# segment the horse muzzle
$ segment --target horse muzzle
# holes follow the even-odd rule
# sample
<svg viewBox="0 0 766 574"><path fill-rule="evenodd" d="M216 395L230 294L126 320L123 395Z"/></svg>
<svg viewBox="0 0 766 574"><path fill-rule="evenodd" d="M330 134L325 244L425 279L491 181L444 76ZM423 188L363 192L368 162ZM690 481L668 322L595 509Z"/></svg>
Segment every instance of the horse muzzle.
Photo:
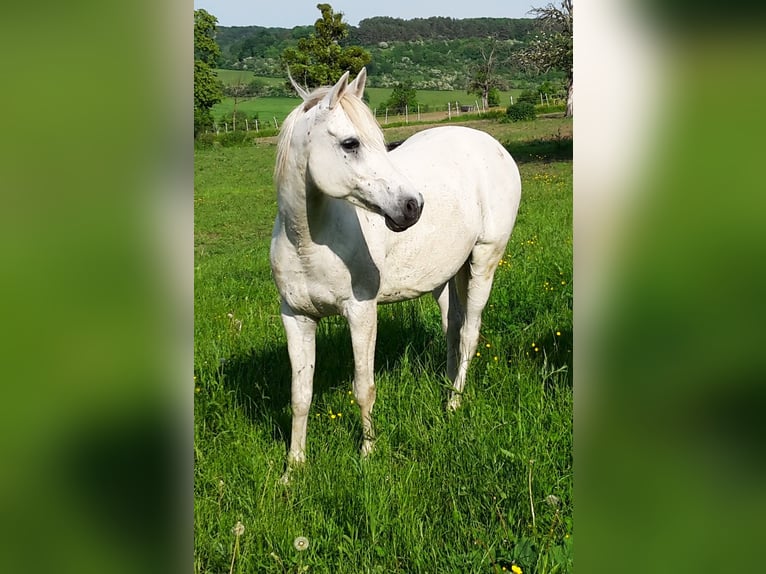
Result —
<svg viewBox="0 0 766 574"><path fill-rule="evenodd" d="M386 226L391 230L395 232L400 232L404 231L416 223L421 216L424 203L422 197L418 193L418 198L412 197L407 198L401 201L399 205L399 213L394 216L390 214L384 214Z"/></svg>

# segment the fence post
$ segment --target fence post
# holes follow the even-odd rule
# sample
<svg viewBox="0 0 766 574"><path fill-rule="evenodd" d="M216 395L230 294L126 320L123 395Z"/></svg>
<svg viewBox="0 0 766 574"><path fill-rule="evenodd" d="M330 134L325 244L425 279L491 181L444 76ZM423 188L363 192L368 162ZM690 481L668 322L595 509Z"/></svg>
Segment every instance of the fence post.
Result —
<svg viewBox="0 0 766 574"><path fill-rule="evenodd" d="M249 119L245 118L246 127L246 131L250 132L249 131L249 125L248 120Z"/></svg>
<svg viewBox="0 0 766 574"><path fill-rule="evenodd" d="M406 103L405 108L405 123L408 124L408 106Z"/></svg>
<svg viewBox="0 0 766 574"><path fill-rule="evenodd" d="M388 108L386 108L385 113L385 124L389 123L388 122Z"/></svg>
<svg viewBox="0 0 766 574"><path fill-rule="evenodd" d="M256 132L259 133L259 121L256 117L255 122L255 124Z"/></svg>
<svg viewBox="0 0 766 574"><path fill-rule="evenodd" d="M448 102L448 119L451 120L451 102Z"/></svg>

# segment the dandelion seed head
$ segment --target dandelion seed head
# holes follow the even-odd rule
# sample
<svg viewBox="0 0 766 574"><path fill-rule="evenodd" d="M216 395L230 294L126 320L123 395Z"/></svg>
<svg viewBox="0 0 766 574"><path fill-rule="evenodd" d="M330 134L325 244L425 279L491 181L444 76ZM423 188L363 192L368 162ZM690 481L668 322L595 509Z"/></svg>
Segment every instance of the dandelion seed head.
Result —
<svg viewBox="0 0 766 574"><path fill-rule="evenodd" d="M550 494L545 498L545 502L551 506L557 507L561 503L560 499L556 496L552 494Z"/></svg>
<svg viewBox="0 0 766 574"><path fill-rule="evenodd" d="M241 521L237 521L235 525L231 530L233 534L238 537L242 535L244 533L245 529L245 528Z"/></svg>
<svg viewBox="0 0 766 574"><path fill-rule="evenodd" d="M294 539L293 545L297 551L302 551L306 550L309 546L309 539L303 536L299 536Z"/></svg>

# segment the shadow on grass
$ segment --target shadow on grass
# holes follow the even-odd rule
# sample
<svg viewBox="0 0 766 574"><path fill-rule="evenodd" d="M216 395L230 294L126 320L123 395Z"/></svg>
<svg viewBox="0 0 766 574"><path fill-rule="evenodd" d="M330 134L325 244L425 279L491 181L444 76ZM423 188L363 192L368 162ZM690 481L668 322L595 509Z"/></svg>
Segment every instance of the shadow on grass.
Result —
<svg viewBox="0 0 766 574"><path fill-rule="evenodd" d="M573 156L573 141L571 137L553 136L554 137L544 138L514 142L505 142L503 145L518 163L539 162L547 162L567 160L572 160Z"/></svg>
<svg viewBox="0 0 766 574"><path fill-rule="evenodd" d="M290 398L291 392L291 369L286 345L282 343L269 348L252 349L249 353L229 358L222 364L221 379L226 389L233 392L239 405L253 424L264 425L271 428L273 438L288 445L291 426ZM338 316L322 320L317 331L316 350L316 361L313 392L313 404L320 402L324 393L339 388L351 390L353 378L353 356L348 324ZM379 317L375 362L375 378L385 371L396 371L407 352L420 356L433 351L429 349L436 334L421 321L396 316L392 318ZM359 445L362 438L360 428Z"/></svg>
<svg viewBox="0 0 766 574"><path fill-rule="evenodd" d="M538 341L539 348L543 349L545 352L535 354L535 360L539 363L547 362L547 371L552 374L558 372L562 373L561 377L546 376L544 380L546 388L550 388L558 385L563 385L571 390L573 385L573 334L571 329L558 331L559 335L551 333Z"/></svg>

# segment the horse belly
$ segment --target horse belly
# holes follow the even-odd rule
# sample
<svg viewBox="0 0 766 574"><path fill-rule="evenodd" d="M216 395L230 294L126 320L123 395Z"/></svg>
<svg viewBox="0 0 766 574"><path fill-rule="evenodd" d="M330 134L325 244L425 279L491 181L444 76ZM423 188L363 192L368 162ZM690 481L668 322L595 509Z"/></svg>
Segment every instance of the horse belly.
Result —
<svg viewBox="0 0 766 574"><path fill-rule="evenodd" d="M424 210L424 215L418 223L406 231L395 236L386 257L381 292L379 300L386 302L411 299L432 291L445 283L456 274L468 259L477 239L478 215L465 219L455 218L453 225L447 226L431 221L431 217L426 217ZM474 225L466 224L473 221Z"/></svg>

